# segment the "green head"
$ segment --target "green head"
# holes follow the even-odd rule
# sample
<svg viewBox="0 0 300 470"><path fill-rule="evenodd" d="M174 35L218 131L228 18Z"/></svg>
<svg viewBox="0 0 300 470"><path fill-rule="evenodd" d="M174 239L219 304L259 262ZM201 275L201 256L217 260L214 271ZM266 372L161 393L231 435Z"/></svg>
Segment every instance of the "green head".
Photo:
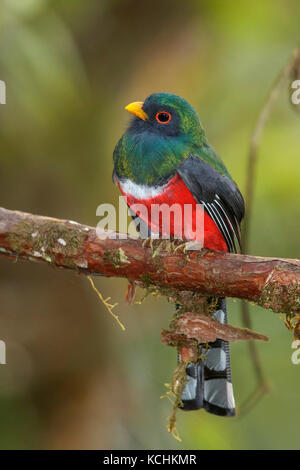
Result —
<svg viewBox="0 0 300 470"><path fill-rule="evenodd" d="M116 173L119 178L127 178L138 184L157 185L175 173L177 167L189 154L200 155L203 148L207 148L206 137L196 112L186 100L176 95L169 93L156 93L147 97L146 101L132 103L125 108L134 116L127 130L117 145L114 152L114 164Z"/></svg>

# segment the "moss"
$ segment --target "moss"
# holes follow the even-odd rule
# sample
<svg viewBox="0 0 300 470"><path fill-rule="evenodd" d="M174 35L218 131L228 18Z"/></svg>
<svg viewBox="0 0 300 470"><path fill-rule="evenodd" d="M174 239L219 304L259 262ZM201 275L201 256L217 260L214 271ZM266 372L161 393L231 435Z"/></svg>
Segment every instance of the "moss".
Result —
<svg viewBox="0 0 300 470"><path fill-rule="evenodd" d="M103 260L108 263L112 264L116 269L122 267L122 265L126 264L130 264L130 262L123 249L119 248L120 249L112 250L106 250L104 251Z"/></svg>
<svg viewBox="0 0 300 470"><path fill-rule="evenodd" d="M164 270L163 259L161 256L158 256L153 259L153 265L158 273L159 272L160 272Z"/></svg>
<svg viewBox="0 0 300 470"><path fill-rule="evenodd" d="M22 221L15 226L15 233L11 233L9 236L10 243L15 253L19 254L24 251L24 247L29 248L36 257L40 257L49 262L53 262L53 248L58 246L64 258L65 264L71 267L76 267L72 260L81 248L87 235L86 233L74 227L71 229L66 226L62 223L57 223L57 221L48 221L42 224L37 225L29 221ZM64 243L63 245L58 242L58 239L62 239Z"/></svg>
<svg viewBox="0 0 300 470"><path fill-rule="evenodd" d="M15 225L15 233L9 233L8 238L13 251L17 254L21 253L26 245L31 245L33 239L31 234L35 232L35 224L25 221L23 221Z"/></svg>
<svg viewBox="0 0 300 470"><path fill-rule="evenodd" d="M216 312L219 300L219 297L214 296L210 298L208 304L209 314L212 314Z"/></svg>
<svg viewBox="0 0 300 470"><path fill-rule="evenodd" d="M202 250L197 253L197 261L198 261L210 250L208 250L204 248L202 248Z"/></svg>
<svg viewBox="0 0 300 470"><path fill-rule="evenodd" d="M180 258L177 263L178 268L182 268L186 267L188 263L188 259L186 258Z"/></svg>
<svg viewBox="0 0 300 470"><path fill-rule="evenodd" d="M130 264L130 262L128 258L122 248L119 248L119 253L120 263L123 264Z"/></svg>
<svg viewBox="0 0 300 470"><path fill-rule="evenodd" d="M153 285L152 278L151 280L151 275L148 273L144 273L140 275L140 279L143 285L142 287L146 288L146 289Z"/></svg>
<svg viewBox="0 0 300 470"><path fill-rule="evenodd" d="M265 308L269 308L278 313L284 313L299 314L300 308L300 298L299 287L297 283L292 283L287 286L280 286L275 283L270 283L264 287L257 301L258 305L260 305Z"/></svg>
<svg viewBox="0 0 300 470"><path fill-rule="evenodd" d="M152 259L153 259L159 254L162 249L163 245L163 243L161 243L154 249L153 250L152 255Z"/></svg>
<svg viewBox="0 0 300 470"><path fill-rule="evenodd" d="M176 425L176 417L178 409L183 406L181 398L183 390L185 386L186 382L186 363L180 363L174 371L172 376L172 380L171 384L165 384L168 390L161 398L167 398L171 401L172 405L172 410L171 414L168 419L168 423L167 428L172 435L175 439L181 441Z"/></svg>

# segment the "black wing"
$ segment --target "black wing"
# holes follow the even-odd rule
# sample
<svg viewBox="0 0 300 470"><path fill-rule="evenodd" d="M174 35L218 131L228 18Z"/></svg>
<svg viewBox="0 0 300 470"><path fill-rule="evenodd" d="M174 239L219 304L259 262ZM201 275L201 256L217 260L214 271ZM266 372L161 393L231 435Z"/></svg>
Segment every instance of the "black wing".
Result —
<svg viewBox="0 0 300 470"><path fill-rule="evenodd" d="M228 177L219 173L217 170L200 158L192 155L190 155L179 167L177 171L195 198L198 203L203 204L205 212L213 219L222 234L227 245L228 251L233 252L237 252L237 247L241 248L241 241L240 224L244 214L244 200L236 184Z"/></svg>

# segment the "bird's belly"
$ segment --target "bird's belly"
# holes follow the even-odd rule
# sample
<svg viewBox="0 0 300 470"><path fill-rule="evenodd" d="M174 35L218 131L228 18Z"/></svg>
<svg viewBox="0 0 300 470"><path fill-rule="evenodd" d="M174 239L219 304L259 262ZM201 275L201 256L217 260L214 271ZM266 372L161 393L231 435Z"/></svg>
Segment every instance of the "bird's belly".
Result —
<svg viewBox="0 0 300 470"><path fill-rule="evenodd" d="M177 238L187 240L195 240L203 244L203 246L209 249L221 251L227 251L226 243L222 235L214 221L207 215L197 203L194 197L178 174L165 185L157 188L150 189L130 183L118 183L120 190L127 201L128 206L147 224L151 232L159 234L165 238ZM197 211L202 212L202 216L197 215Z"/></svg>

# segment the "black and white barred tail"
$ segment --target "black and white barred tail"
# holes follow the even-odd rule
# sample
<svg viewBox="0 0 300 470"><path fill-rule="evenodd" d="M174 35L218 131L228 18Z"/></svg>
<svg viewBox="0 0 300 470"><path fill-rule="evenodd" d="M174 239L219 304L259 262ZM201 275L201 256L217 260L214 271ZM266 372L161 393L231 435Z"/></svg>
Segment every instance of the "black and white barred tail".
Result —
<svg viewBox="0 0 300 470"><path fill-rule="evenodd" d="M235 416L235 403L234 399L231 375L230 356L229 343L218 338L214 343L208 343L209 347L202 345L199 346L199 356L204 357L196 363L189 363L186 367L186 384L181 397L183 405L183 410L196 410L202 408L211 413L221 416ZM226 301L223 297L218 303L216 312L212 313L212 318L222 323L227 323Z"/></svg>

